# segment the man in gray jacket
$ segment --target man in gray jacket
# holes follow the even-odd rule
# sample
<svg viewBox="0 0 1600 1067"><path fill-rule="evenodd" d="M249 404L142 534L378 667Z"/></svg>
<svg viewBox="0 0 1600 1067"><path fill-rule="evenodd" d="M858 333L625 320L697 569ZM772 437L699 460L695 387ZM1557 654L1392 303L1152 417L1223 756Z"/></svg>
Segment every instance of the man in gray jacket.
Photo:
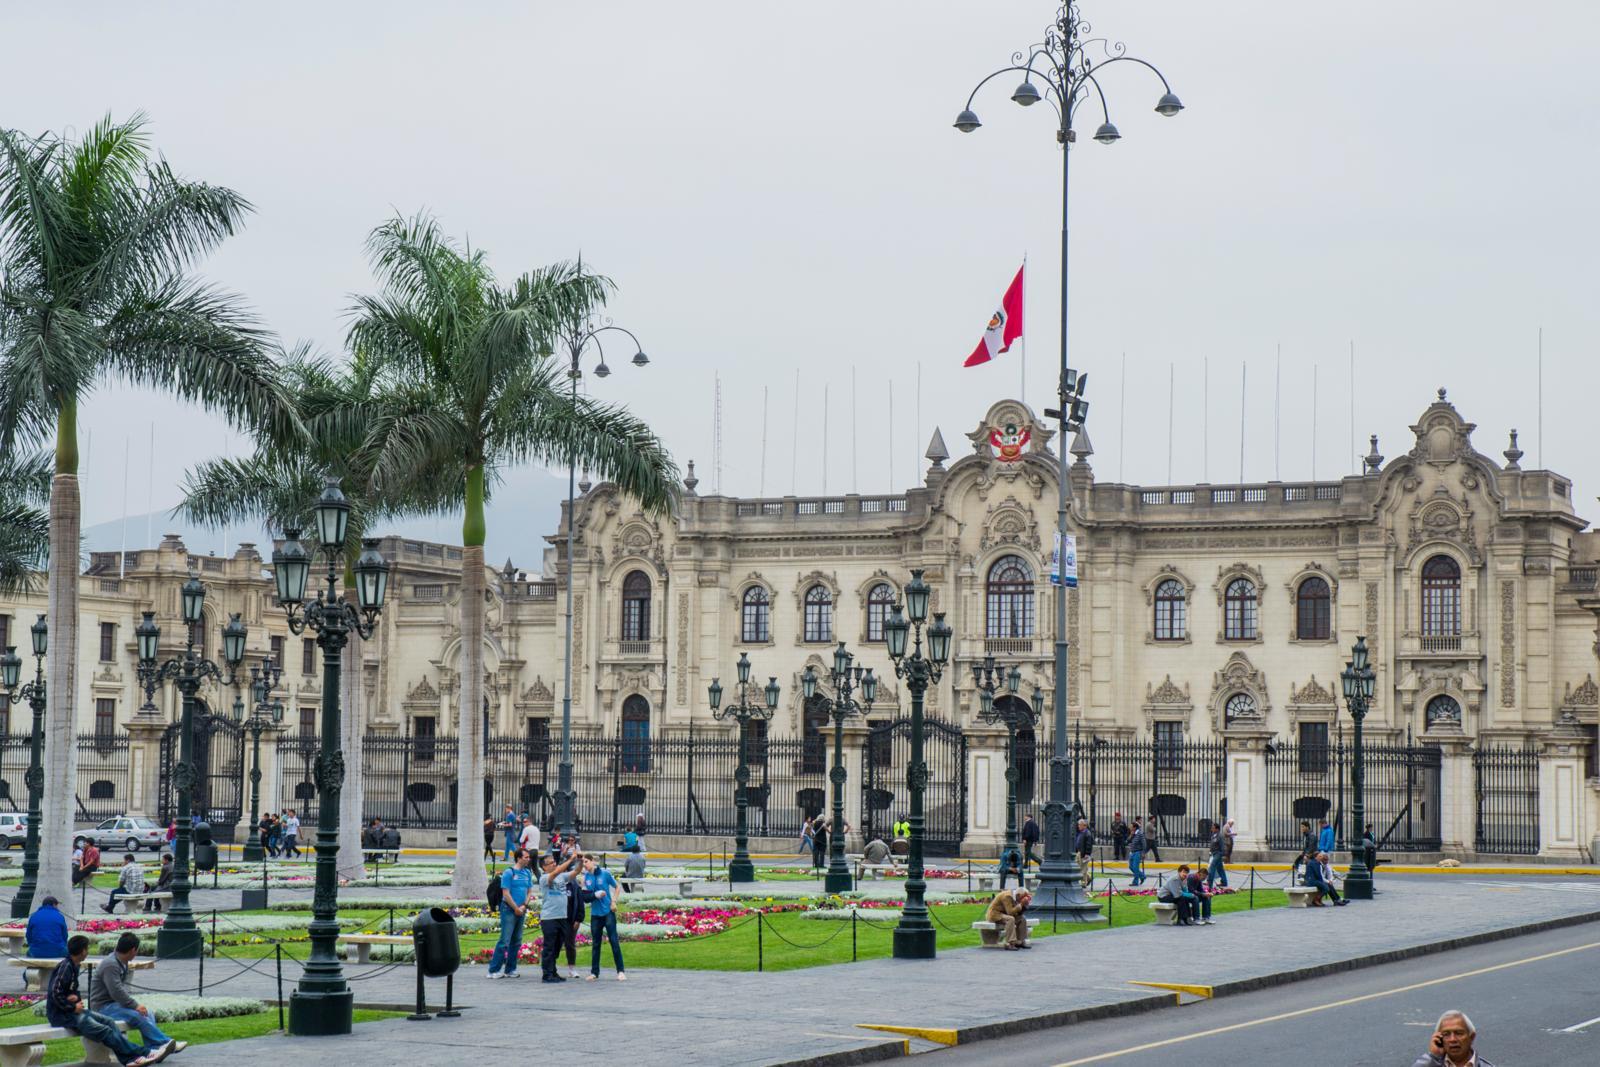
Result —
<svg viewBox="0 0 1600 1067"><path fill-rule="evenodd" d="M1494 1067L1489 1062L1474 1051L1476 1032L1469 1018L1461 1011L1451 1010L1440 1016L1430 1042L1429 1050L1415 1060L1412 1067Z"/></svg>
<svg viewBox="0 0 1600 1067"><path fill-rule="evenodd" d="M1161 883L1157 893L1157 902L1172 904L1177 906L1177 925L1193 925L1198 913L1198 902L1196 897L1188 891L1186 881L1190 868L1186 865L1181 865L1176 872L1164 879Z"/></svg>
<svg viewBox="0 0 1600 1067"><path fill-rule="evenodd" d="M147 1049L158 1049L173 1041L157 1025L154 1014L144 1005L137 1002L128 989L132 961L138 953L139 937L128 931L119 937L114 950L95 968L90 993L90 1010L139 1030ZM176 1041L168 1054L176 1053L187 1047L188 1042Z"/></svg>

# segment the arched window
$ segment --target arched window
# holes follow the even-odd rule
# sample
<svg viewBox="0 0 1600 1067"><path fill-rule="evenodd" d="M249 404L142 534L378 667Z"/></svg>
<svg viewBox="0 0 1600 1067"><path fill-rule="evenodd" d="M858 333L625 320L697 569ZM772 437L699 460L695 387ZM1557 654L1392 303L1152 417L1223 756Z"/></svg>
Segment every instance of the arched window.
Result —
<svg viewBox="0 0 1600 1067"><path fill-rule="evenodd" d="M884 642L884 624L894 603L894 589L887 583L878 583L870 589L867 600L867 617L866 638L868 642Z"/></svg>
<svg viewBox="0 0 1600 1067"><path fill-rule="evenodd" d="M1431 558L1424 564L1421 572L1422 590L1422 636L1458 636L1461 631L1461 573L1458 563L1449 556L1439 555Z"/></svg>
<svg viewBox="0 0 1600 1067"><path fill-rule="evenodd" d="M830 589L819 583L812 586L806 591L804 599L804 641L816 643L830 643L833 639L833 597Z"/></svg>
<svg viewBox="0 0 1600 1067"><path fill-rule="evenodd" d="M1430 727L1440 723L1447 723L1459 726L1463 723L1460 705L1455 699L1447 695L1437 695L1429 701L1425 709L1425 726Z"/></svg>
<svg viewBox="0 0 1600 1067"><path fill-rule="evenodd" d="M1312 575L1300 583L1296 595L1297 619L1296 636L1301 640L1328 640L1331 635L1331 598L1329 586L1323 578Z"/></svg>
<svg viewBox="0 0 1600 1067"><path fill-rule="evenodd" d="M1032 638L1035 632L1034 581L1031 569L1020 556L1008 555L997 560L989 569L986 585L986 637L991 638Z"/></svg>
<svg viewBox="0 0 1600 1067"><path fill-rule="evenodd" d="M1240 719L1252 719L1257 717L1257 710L1255 702L1251 696L1245 693L1237 693L1227 699L1224 710L1226 723L1230 723Z"/></svg>
<svg viewBox="0 0 1600 1067"><path fill-rule="evenodd" d="M650 771L650 713L648 701L642 695L634 694L625 699L622 706L621 719L622 736L620 757L621 761L620 770L626 773L644 773Z"/></svg>
<svg viewBox="0 0 1600 1067"><path fill-rule="evenodd" d="M644 571L634 570L625 577L622 587L622 624L621 641L646 641L650 640L651 600L651 583Z"/></svg>
<svg viewBox="0 0 1600 1067"><path fill-rule="evenodd" d="M753 586L744 592L742 600L742 612L741 641L748 643L765 643L770 641L770 602L766 589L759 586Z"/></svg>
<svg viewBox="0 0 1600 1067"><path fill-rule="evenodd" d="M1248 579L1240 577L1229 582L1225 594L1225 622L1224 637L1228 640L1255 640L1257 636L1257 592L1254 583Z"/></svg>
<svg viewBox="0 0 1600 1067"><path fill-rule="evenodd" d="M1178 580L1169 578L1162 581L1157 585L1154 596L1154 638L1159 641L1180 641L1186 639L1186 598L1183 586Z"/></svg>

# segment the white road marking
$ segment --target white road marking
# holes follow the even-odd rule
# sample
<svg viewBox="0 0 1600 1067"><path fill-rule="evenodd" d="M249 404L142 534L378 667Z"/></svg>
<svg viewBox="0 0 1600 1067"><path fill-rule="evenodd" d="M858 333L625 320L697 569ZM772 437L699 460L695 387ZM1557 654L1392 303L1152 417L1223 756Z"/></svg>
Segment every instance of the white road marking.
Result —
<svg viewBox="0 0 1600 1067"><path fill-rule="evenodd" d="M1577 1033L1590 1026L1600 1023L1600 1017L1597 1017L1563 1029L1558 1032L1567 1033Z"/></svg>

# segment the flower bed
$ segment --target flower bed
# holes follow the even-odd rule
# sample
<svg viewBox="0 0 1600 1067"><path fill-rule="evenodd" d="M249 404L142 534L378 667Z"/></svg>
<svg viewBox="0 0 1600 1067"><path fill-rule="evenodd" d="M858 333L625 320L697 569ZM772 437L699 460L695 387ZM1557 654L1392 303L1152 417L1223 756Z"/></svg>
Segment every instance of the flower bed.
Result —
<svg viewBox="0 0 1600 1067"><path fill-rule="evenodd" d="M743 909L693 907L689 908L641 909L631 912L629 922L618 922L619 938L631 941L662 941L715 934L726 930L730 924L748 913ZM521 963L538 963L543 937L522 943L518 957ZM493 955L493 948L484 948L469 956L469 962L487 963ZM588 931L580 928L577 939L579 945L588 944Z"/></svg>
<svg viewBox="0 0 1600 1067"><path fill-rule="evenodd" d="M262 1001L240 997L202 997L171 994L140 995L140 1002L150 1008L163 1024L190 1020L211 1019L254 1014L266 1011L267 1007ZM45 1013L45 1005L40 1001L33 1008L34 1014L42 1017Z"/></svg>
<svg viewBox="0 0 1600 1067"><path fill-rule="evenodd" d="M864 908L846 907L848 908L819 908L803 912L800 918L808 920L850 921L860 913L863 920L869 920L873 922L896 922L901 918L902 912L899 908L886 908L882 907Z"/></svg>
<svg viewBox="0 0 1600 1067"><path fill-rule="evenodd" d="M1155 897L1159 891L1157 887L1142 888L1114 889L1116 895L1120 897ZM1241 888L1230 886L1218 886L1205 895L1214 896L1232 895L1241 892ZM1107 897L1112 890L1096 890L1090 895L1098 897Z"/></svg>

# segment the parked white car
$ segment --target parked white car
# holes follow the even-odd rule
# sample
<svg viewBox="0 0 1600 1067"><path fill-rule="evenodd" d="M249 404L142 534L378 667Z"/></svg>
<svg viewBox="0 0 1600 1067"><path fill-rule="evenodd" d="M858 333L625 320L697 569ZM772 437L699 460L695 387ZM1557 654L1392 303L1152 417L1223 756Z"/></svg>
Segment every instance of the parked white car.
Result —
<svg viewBox="0 0 1600 1067"><path fill-rule="evenodd" d="M101 850L123 848L130 852L146 849L159 852L166 844L166 829L151 818L126 816L107 820L90 830L77 832L76 837L91 839Z"/></svg>
<svg viewBox="0 0 1600 1067"><path fill-rule="evenodd" d="M0 850L5 850L15 846L21 847L25 844L27 828L27 813L9 812L0 812Z"/></svg>

